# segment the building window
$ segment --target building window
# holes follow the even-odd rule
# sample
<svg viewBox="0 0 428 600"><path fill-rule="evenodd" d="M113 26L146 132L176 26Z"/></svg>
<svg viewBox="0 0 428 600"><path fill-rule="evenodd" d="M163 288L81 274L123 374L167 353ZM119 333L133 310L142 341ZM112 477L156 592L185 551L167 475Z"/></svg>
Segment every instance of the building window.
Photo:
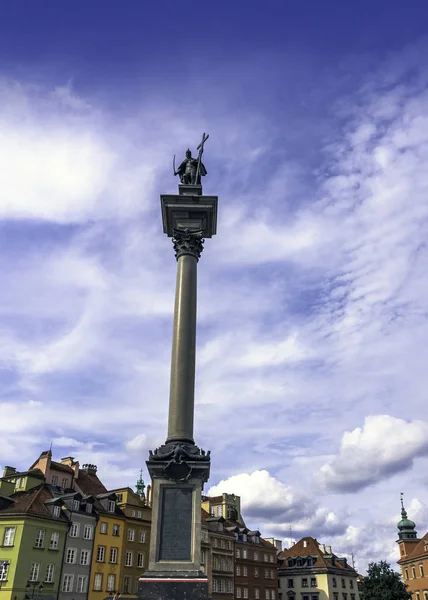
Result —
<svg viewBox="0 0 428 600"><path fill-rule="evenodd" d="M271 590L267 589L265 591L265 596L266 600L270 600L270 591Z"/></svg>
<svg viewBox="0 0 428 600"><path fill-rule="evenodd" d="M269 561L268 556L265 552L264 557L264 562L268 562Z"/></svg>
<svg viewBox="0 0 428 600"><path fill-rule="evenodd" d="M34 546L37 548L42 548L44 547L45 531L46 530L38 530L36 535L35 542Z"/></svg>
<svg viewBox="0 0 428 600"><path fill-rule="evenodd" d="M344 578L342 578L341 581L342 588L346 588L346 582Z"/></svg>
<svg viewBox="0 0 428 600"><path fill-rule="evenodd" d="M229 540L227 543L227 548L228 550L232 550L233 546L232 543L233 542Z"/></svg>
<svg viewBox="0 0 428 600"><path fill-rule="evenodd" d="M351 578L349 581L349 585L350 589L353 589L354 585L353 587L353 581Z"/></svg>
<svg viewBox="0 0 428 600"><path fill-rule="evenodd" d="M69 564L75 564L76 562L77 549L73 548L68 548L67 551L66 558L65 562Z"/></svg>
<svg viewBox="0 0 428 600"><path fill-rule="evenodd" d="M133 541L135 540L135 530L133 529L128 529L128 541L134 542Z"/></svg>
<svg viewBox="0 0 428 600"><path fill-rule="evenodd" d="M416 571L415 567L411 567L412 571L412 577L415 578L416 578Z"/></svg>
<svg viewBox="0 0 428 600"><path fill-rule="evenodd" d="M118 550L119 549L115 547L111 547L110 552L110 558L109 562L114 564L117 563Z"/></svg>
<svg viewBox="0 0 428 600"><path fill-rule="evenodd" d="M343 600L347 600L347 593L343 592L342 594Z"/></svg>
<svg viewBox="0 0 428 600"><path fill-rule="evenodd" d="M62 592L72 592L73 590L74 575L70 574L64 574L63 578L62 587Z"/></svg>
<svg viewBox="0 0 428 600"><path fill-rule="evenodd" d="M52 484L53 486L57 486L58 484L58 478L55 474L52 478Z"/></svg>
<svg viewBox="0 0 428 600"><path fill-rule="evenodd" d="M235 554L236 558L240 558L241 556L240 549L236 549L236 550Z"/></svg>
<svg viewBox="0 0 428 600"><path fill-rule="evenodd" d="M205 550L201 550L201 564L205 564Z"/></svg>
<svg viewBox="0 0 428 600"><path fill-rule="evenodd" d="M274 561L274 557L271 553L271 555L269 555L269 561L273 563Z"/></svg>
<svg viewBox="0 0 428 600"><path fill-rule="evenodd" d="M260 598L260 589L258 588L254 588L255 600L259 600Z"/></svg>
<svg viewBox="0 0 428 600"><path fill-rule="evenodd" d="M317 585L317 581L315 577L313 577L312 579L311 577L310 583L311 587L316 587Z"/></svg>
<svg viewBox="0 0 428 600"><path fill-rule="evenodd" d="M79 500L73 500L73 510L75 511L79 511L80 509L80 504Z"/></svg>
<svg viewBox="0 0 428 600"><path fill-rule="evenodd" d="M408 580L409 578L408 569L404 569L405 579Z"/></svg>
<svg viewBox="0 0 428 600"><path fill-rule="evenodd" d="M246 577L248 576L248 570L246 566L244 566L243 569L243 576Z"/></svg>
<svg viewBox="0 0 428 600"><path fill-rule="evenodd" d="M78 523L72 523L70 530L70 534L69 532L70 537L76 538L79 536L80 524Z"/></svg>
<svg viewBox="0 0 428 600"><path fill-rule="evenodd" d="M58 549L59 537L59 533L57 532L52 532L51 535L49 549L52 550L56 550Z"/></svg>
<svg viewBox="0 0 428 600"><path fill-rule="evenodd" d="M61 513L61 509L60 506L56 505L53 508L53 517L55 518L59 518Z"/></svg>
<svg viewBox="0 0 428 600"><path fill-rule="evenodd" d="M31 582L37 582L39 577L40 565L40 563L31 563L31 566L29 580Z"/></svg>
<svg viewBox="0 0 428 600"><path fill-rule="evenodd" d="M89 565L90 563L90 551L88 550L81 550L80 557L80 564L83 565Z"/></svg>
<svg viewBox="0 0 428 600"><path fill-rule="evenodd" d="M87 576L82 575L78 575L77 580L76 592L79 593L86 593L87 589Z"/></svg>
<svg viewBox="0 0 428 600"><path fill-rule="evenodd" d="M132 579L130 576L125 576L124 579L124 592L125 594L129 594L131 593Z"/></svg>
<svg viewBox="0 0 428 600"><path fill-rule="evenodd" d="M115 590L115 575L113 574L109 574L107 577L107 591L109 591L110 592Z"/></svg>
<svg viewBox="0 0 428 600"><path fill-rule="evenodd" d="M62 481L62 488L65 488L63 489L67 488L67 480L68 482L67 478L63 478Z"/></svg>
<svg viewBox="0 0 428 600"><path fill-rule="evenodd" d="M93 507L92 503L87 503L86 506L85 511L86 509L86 513L91 514L93 509Z"/></svg>
<svg viewBox="0 0 428 600"><path fill-rule="evenodd" d="M334 592L333 595L333 600L339 600L339 596L338 592Z"/></svg>
<svg viewBox="0 0 428 600"><path fill-rule="evenodd" d="M117 502L122 502L123 498L123 494L122 493L118 493L117 492L116 497Z"/></svg>
<svg viewBox="0 0 428 600"><path fill-rule="evenodd" d="M241 569L239 565L237 565L236 568L236 575L239 576L241 575Z"/></svg>
<svg viewBox="0 0 428 600"><path fill-rule="evenodd" d="M288 581L288 588L293 588L294 586L294 580L289 578Z"/></svg>
<svg viewBox="0 0 428 600"><path fill-rule="evenodd" d="M144 568L144 553L138 553L137 558L137 567L140 568ZM201 562L203 562L202 559L201 557Z"/></svg>
<svg viewBox="0 0 428 600"><path fill-rule="evenodd" d="M233 586L232 581L233 580L229 579L227 581L227 593L233 593Z"/></svg>
<svg viewBox="0 0 428 600"><path fill-rule="evenodd" d="M16 529L16 527L6 527L5 529L3 541L3 546L13 546L14 544L14 540Z"/></svg>
<svg viewBox="0 0 428 600"><path fill-rule="evenodd" d="M302 587L308 587L308 579L306 578L302 578L301 583Z"/></svg>
<svg viewBox="0 0 428 600"><path fill-rule="evenodd" d="M125 557L125 566L130 567L132 567L133 559L133 553L129 551L127 551Z"/></svg>
<svg viewBox="0 0 428 600"><path fill-rule="evenodd" d="M94 580L94 590L97 591L101 591L102 589L102 583L103 575L100 573L95 573Z"/></svg>
<svg viewBox="0 0 428 600"><path fill-rule="evenodd" d="M119 536L120 534L120 526L117 524L113 524L112 533L113 536Z"/></svg>
<svg viewBox="0 0 428 600"><path fill-rule="evenodd" d="M332 583L333 587L337 587L337 580L334 576L332 579Z"/></svg>
<svg viewBox="0 0 428 600"><path fill-rule="evenodd" d="M259 554L256 550L254 553L254 560L257 561L259 560Z"/></svg>
<svg viewBox="0 0 428 600"><path fill-rule="evenodd" d="M243 549L243 559L247 559L247 550L245 549Z"/></svg>
<svg viewBox="0 0 428 600"><path fill-rule="evenodd" d="M110 513L114 513L115 511L116 503L114 501L110 500L108 502L108 510Z"/></svg>
<svg viewBox="0 0 428 600"><path fill-rule="evenodd" d="M225 542L222 538L220 541L220 547L221 549L225 549Z"/></svg>
<svg viewBox="0 0 428 600"><path fill-rule="evenodd" d="M248 599L248 588L244 587L243 590L243 597L244 599Z"/></svg>
<svg viewBox="0 0 428 600"><path fill-rule="evenodd" d="M92 538L93 527L90 525L85 525L84 528L83 535L83 539L87 540L91 540Z"/></svg>
<svg viewBox="0 0 428 600"><path fill-rule="evenodd" d="M423 577L424 577L424 569L422 564L419 565L420 572L420 576Z"/></svg>
<svg viewBox="0 0 428 600"><path fill-rule="evenodd" d="M105 550L106 550L105 546L98 546L97 551L97 559L96 557L97 562L104 562L105 560Z"/></svg>
<svg viewBox="0 0 428 600"><path fill-rule="evenodd" d="M131 515L134 519L136 516L136 511L134 510L132 510Z"/></svg>
<svg viewBox="0 0 428 600"><path fill-rule="evenodd" d="M265 578L269 578L269 571L270 570L266 569L264 571L264 576Z"/></svg>
<svg viewBox="0 0 428 600"><path fill-rule="evenodd" d="M140 520L142 517L142 512L140 511L137 512L137 516Z"/></svg>
<svg viewBox="0 0 428 600"><path fill-rule="evenodd" d="M217 548L218 546L218 540L215 538L213 538L213 547Z"/></svg>
<svg viewBox="0 0 428 600"><path fill-rule="evenodd" d="M242 588L238 587L236 589L236 598L241 598L241 589Z"/></svg>
<svg viewBox="0 0 428 600"><path fill-rule="evenodd" d="M140 531L139 534L139 542L141 543L145 543L146 533L145 531Z"/></svg>
<svg viewBox="0 0 428 600"><path fill-rule="evenodd" d="M226 587L225 580L221 579L220 582L220 592L223 593L226 591ZM245 595L244 596L245 598Z"/></svg>
<svg viewBox="0 0 428 600"><path fill-rule="evenodd" d="M356 594L352 593L350 595L351 600L355 600L355 595Z"/></svg>
<svg viewBox="0 0 428 600"><path fill-rule="evenodd" d="M0 561L0 581L7 581L7 575L8 569L10 562L6 560L2 561Z"/></svg>
<svg viewBox="0 0 428 600"><path fill-rule="evenodd" d="M101 522L100 527L100 533L103 534L107 534L108 528L108 524L105 522Z"/></svg>
<svg viewBox="0 0 428 600"><path fill-rule="evenodd" d="M52 583L53 581L54 571L55 565L53 564L48 564L46 569L45 580L43 580L47 583Z"/></svg>
<svg viewBox="0 0 428 600"><path fill-rule="evenodd" d="M259 570L256 566L256 568L254 568L254 577L259 577Z"/></svg>

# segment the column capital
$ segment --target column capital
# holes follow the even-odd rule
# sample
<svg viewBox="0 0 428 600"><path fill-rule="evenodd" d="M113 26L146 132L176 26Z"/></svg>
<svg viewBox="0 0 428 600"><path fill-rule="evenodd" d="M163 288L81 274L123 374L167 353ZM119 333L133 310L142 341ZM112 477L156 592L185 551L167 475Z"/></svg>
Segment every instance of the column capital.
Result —
<svg viewBox="0 0 428 600"><path fill-rule="evenodd" d="M204 241L205 241L202 235L202 231L192 231L186 228L187 229L174 229L172 239L176 259L178 260L182 255L189 255L194 256L198 261L202 253Z"/></svg>

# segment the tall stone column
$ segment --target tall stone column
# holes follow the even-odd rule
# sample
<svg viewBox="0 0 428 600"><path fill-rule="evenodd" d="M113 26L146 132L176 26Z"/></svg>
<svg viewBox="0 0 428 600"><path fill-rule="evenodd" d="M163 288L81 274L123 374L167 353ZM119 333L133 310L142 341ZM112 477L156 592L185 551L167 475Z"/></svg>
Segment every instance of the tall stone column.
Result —
<svg viewBox="0 0 428 600"><path fill-rule="evenodd" d="M148 570L140 580L138 594L139 600L180 600L186 598L197 600L208 600L208 583L206 575L201 571L200 559L201 541L201 494L204 483L208 480L210 467L210 453L199 448L194 441L194 411L197 287L197 268L205 240L216 233L217 211L217 196L202 196L202 185L179 185L179 195L161 195L161 202L164 232L172 239L177 265L171 365L168 431L165 444L150 453L147 466L152 479L152 527Z"/></svg>

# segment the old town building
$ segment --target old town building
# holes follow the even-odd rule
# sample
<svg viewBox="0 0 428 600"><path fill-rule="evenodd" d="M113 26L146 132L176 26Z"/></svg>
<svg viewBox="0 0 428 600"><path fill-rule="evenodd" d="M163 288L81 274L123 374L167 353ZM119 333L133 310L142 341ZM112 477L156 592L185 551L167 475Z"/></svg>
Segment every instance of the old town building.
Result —
<svg viewBox="0 0 428 600"><path fill-rule="evenodd" d="M325 546L312 537L304 537L290 548L280 553L278 557L279 562L278 581L279 600L360 600L357 581L358 573L347 562L346 558L340 558L333 553L330 546Z"/></svg>
<svg viewBox="0 0 428 600"><path fill-rule="evenodd" d="M399 544L400 556L398 563L400 567L403 580L412 594L414 600L428 600L428 533L424 535L420 540L417 536L416 527L414 522L409 519L403 503L403 499L401 499L401 519L397 525L399 532L397 543Z"/></svg>

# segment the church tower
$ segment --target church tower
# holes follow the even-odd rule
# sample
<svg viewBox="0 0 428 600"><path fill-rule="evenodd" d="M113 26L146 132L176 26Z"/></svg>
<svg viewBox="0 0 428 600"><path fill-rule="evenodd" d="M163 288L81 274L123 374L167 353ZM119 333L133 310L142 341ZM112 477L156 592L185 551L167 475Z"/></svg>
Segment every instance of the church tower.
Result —
<svg viewBox="0 0 428 600"><path fill-rule="evenodd" d="M401 519L397 525L399 532L397 543L399 544L400 552L400 558L404 558L412 552L416 543L420 541L417 536L416 527L415 523L408 518L404 505L403 498L403 494L401 494Z"/></svg>

